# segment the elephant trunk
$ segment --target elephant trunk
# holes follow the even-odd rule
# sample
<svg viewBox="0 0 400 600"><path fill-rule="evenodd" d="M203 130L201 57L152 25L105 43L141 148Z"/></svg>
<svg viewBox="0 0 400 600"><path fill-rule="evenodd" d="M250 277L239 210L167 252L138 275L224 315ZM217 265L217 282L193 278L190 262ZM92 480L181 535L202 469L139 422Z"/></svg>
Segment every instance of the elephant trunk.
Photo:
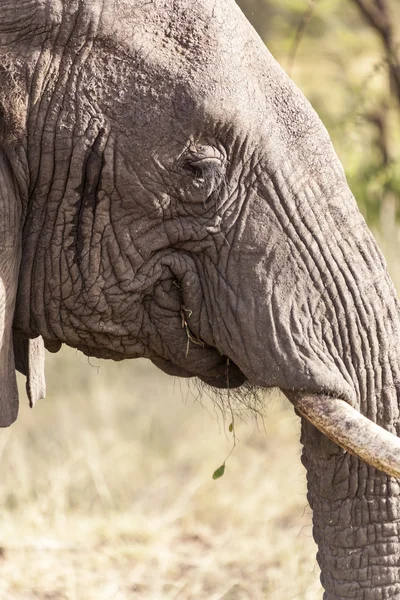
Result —
<svg viewBox="0 0 400 600"><path fill-rule="evenodd" d="M380 280L376 280L374 293L363 299L363 304L370 316L367 329L359 328L359 335L371 340L368 354L366 344L363 351L352 356L359 392L357 410L368 417L364 431L364 445L362 444L363 432L357 431L360 453L370 464L339 447L304 418L302 422L303 463L307 469L308 499L313 511L313 526L314 536L319 548L318 559L321 569L321 580L325 590L324 600L364 599L374 600L400 597L400 481L375 467L380 464L371 448L370 419L389 431L388 437L396 443L391 457L386 456L386 471L398 477L398 466L400 455L398 436L400 432L399 405L399 381L400 369L397 298L386 273L382 272ZM312 401L294 393L292 399L297 400L300 411ZM320 398L321 406L330 400L330 411L335 400ZM347 424L341 423L345 431Z"/></svg>
<svg viewBox="0 0 400 600"><path fill-rule="evenodd" d="M302 427L303 459L308 478L308 498L314 514L314 535L319 547L318 559L322 572L321 579L326 591L325 600L381 600L400 597L400 491L399 478L400 390L400 315L398 299L381 254L357 209L340 170L319 170L314 180L302 183L299 177L285 173L258 183L257 194L247 200L254 205L240 238L240 251L230 253L230 264L236 267L240 289L237 327L231 329L231 339L219 345L251 382L264 387L276 386L284 390L300 412L313 420L323 433L305 419ZM383 435L395 445L391 456L374 432L383 430ZM354 428L354 420L347 421L349 412L354 416L356 410L365 430ZM249 329L249 314L258 331ZM341 448L324 434L329 434L346 449ZM316 414L325 403L325 414ZM378 453L371 446L378 441ZM241 335L242 345L233 335ZM344 419L340 414L345 404ZM244 345L246 353L239 353Z"/></svg>
<svg viewBox="0 0 400 600"><path fill-rule="evenodd" d="M302 423L303 463L307 470L308 500L313 510L313 534L319 549L317 557L321 570L321 581L326 591L324 600L367 599L375 600L400 597L400 523L400 490L398 481L342 450L317 430L304 418Z"/></svg>

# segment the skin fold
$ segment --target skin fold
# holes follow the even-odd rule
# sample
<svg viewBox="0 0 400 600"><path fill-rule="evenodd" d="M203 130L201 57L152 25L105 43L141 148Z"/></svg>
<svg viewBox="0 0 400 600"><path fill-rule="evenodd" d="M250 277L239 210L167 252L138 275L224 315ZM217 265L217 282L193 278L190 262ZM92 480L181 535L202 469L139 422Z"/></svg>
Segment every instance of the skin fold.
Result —
<svg viewBox="0 0 400 600"><path fill-rule="evenodd" d="M33 400L43 395L43 384L35 366L43 360L38 335L52 352L65 343L91 356L115 359L146 357L171 375L196 376L214 387L238 387L247 381L254 386L338 397L395 435L399 435L399 305L384 261L356 205L326 131L310 105L272 57L232 0L89 1L33 0L18 5L8 0L0 0L0 224L7 233L0 248L1 366L1 426L9 425L17 416L12 333L17 367L27 374ZM400 597L399 482L344 451L304 420L302 433L303 453L326 600L348 599L377 600Z"/></svg>

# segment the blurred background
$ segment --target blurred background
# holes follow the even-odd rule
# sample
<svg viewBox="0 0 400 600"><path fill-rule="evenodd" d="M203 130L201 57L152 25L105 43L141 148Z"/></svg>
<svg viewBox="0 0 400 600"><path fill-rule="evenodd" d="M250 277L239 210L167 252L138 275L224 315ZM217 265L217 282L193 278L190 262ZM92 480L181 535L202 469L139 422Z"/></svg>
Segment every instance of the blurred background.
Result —
<svg viewBox="0 0 400 600"><path fill-rule="evenodd" d="M87 359L76 351L65 349L47 360L48 398L30 411L21 382L21 414L16 426L0 432L1 485L0 490L0 599L93 600L221 600L317 600L321 595L303 468L300 461L299 423L288 403L277 394L266 397L262 416L235 416L236 446L226 465L225 475L215 482L211 476L232 450L231 414L224 415L206 395L200 396L195 385L165 376L144 360L116 364ZM240 0L239 4L280 63L307 95L329 130L360 207L386 255L393 279L400 286L400 239L398 221L400 202L400 3L396 0Z"/></svg>

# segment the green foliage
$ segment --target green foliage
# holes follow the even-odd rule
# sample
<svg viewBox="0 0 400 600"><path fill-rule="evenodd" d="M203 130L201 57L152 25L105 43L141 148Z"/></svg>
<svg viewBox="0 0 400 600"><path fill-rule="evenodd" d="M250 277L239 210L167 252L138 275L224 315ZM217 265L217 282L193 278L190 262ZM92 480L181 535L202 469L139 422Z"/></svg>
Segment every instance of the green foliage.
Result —
<svg viewBox="0 0 400 600"><path fill-rule="evenodd" d="M212 478L215 480L216 480L220 478L224 475L225 471L225 462L224 464L214 471Z"/></svg>
<svg viewBox="0 0 400 600"><path fill-rule="evenodd" d="M381 37L362 14L355 0L344 2L340 0L237 0L237 2L258 31L272 53L304 92L315 108L329 131L336 150L343 164L351 187L364 214L371 224L377 223L387 196L395 200L398 214L400 210L400 102L390 78L387 56ZM387 0L391 26L395 43L395 59L400 62L400 2L396 0ZM374 4L375 0L365 0L366 4Z"/></svg>

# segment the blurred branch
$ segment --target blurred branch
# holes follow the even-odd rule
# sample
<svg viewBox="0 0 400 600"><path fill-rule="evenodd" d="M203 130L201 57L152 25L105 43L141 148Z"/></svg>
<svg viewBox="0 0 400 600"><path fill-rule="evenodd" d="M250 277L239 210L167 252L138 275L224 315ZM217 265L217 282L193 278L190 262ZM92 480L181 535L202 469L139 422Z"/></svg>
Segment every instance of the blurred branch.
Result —
<svg viewBox="0 0 400 600"><path fill-rule="evenodd" d="M308 9L304 14L298 25L294 39L289 53L288 62L288 66L287 70L290 77L292 72L297 52L303 37L305 31L312 17L315 10L317 4L320 0L310 0Z"/></svg>
<svg viewBox="0 0 400 600"><path fill-rule="evenodd" d="M391 162L390 158L388 134L387 123L387 107L383 106L381 109L374 112L367 113L364 117L370 124L374 126L377 132L376 146L381 156L381 164L383 168L387 167Z"/></svg>
<svg viewBox="0 0 400 600"><path fill-rule="evenodd" d="M395 42L389 8L386 0L374 0L374 3L367 0L353 0L358 7L361 13L370 25L380 36L384 47L389 69L392 90L396 96L400 105L400 57Z"/></svg>
<svg viewBox="0 0 400 600"><path fill-rule="evenodd" d="M386 4L386 0L376 0L375 4L368 3L366 0L354 0L354 2L359 8L365 18L370 24L373 28L377 30L381 35L386 35L388 30L390 28L390 24L388 20L388 13Z"/></svg>

